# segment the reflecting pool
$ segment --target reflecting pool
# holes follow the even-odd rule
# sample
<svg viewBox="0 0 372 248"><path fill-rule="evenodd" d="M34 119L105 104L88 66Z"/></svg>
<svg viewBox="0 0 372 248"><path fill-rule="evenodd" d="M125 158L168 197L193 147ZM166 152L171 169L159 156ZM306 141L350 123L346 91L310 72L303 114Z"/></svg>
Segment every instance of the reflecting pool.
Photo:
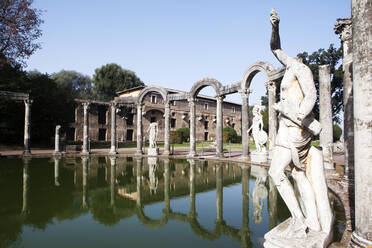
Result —
<svg viewBox="0 0 372 248"><path fill-rule="evenodd" d="M289 212L269 177L265 168L261 167L218 162L213 161L122 157L124 158L94 157L90 158L62 158L0 159L0 247L184 247L262 247L265 233L289 217ZM335 241L340 239L344 228L342 208L337 200L331 195L337 221L334 230Z"/></svg>

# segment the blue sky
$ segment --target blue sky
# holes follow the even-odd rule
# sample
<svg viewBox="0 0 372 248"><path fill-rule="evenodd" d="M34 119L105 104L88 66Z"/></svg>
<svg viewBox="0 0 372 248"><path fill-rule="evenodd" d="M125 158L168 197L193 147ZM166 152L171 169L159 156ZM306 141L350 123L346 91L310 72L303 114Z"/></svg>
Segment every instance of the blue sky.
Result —
<svg viewBox="0 0 372 248"><path fill-rule="evenodd" d="M276 67L280 66L271 52L269 46L271 31L269 16L271 8L275 8L280 15L280 32L283 50L293 57L303 51L312 52L320 48L327 48L331 42L338 47L340 43L339 38L334 33L333 28L337 18L350 16L350 0L314 0L310 1L300 0L267 0L263 1L245 0L137 0L133 1L125 0L65 0L61 1L45 0L34 0L34 7L44 10L42 18L45 22L42 26L43 35L40 40L42 47L27 61L28 65L27 70L37 70L51 74L63 70L75 70L92 77L96 68L108 63L116 63L135 72L148 85L153 84L175 89L189 91L194 83L205 76L217 79L224 85L239 81L247 68L256 61L268 61ZM254 79L251 86L253 92L249 103L258 103L260 98L265 92L263 75L258 74ZM213 89L205 88L202 93L213 96ZM235 94L227 99L239 102L239 96Z"/></svg>

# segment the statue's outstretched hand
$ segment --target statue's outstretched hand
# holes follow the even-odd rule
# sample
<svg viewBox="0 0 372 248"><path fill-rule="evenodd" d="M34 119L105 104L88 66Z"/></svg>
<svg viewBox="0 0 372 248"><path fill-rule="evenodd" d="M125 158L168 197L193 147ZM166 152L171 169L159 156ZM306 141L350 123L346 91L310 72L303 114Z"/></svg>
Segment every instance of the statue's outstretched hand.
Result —
<svg viewBox="0 0 372 248"><path fill-rule="evenodd" d="M272 25L272 26L277 27L280 21L280 19L276 11L274 10L276 9L272 9L270 13L270 21Z"/></svg>

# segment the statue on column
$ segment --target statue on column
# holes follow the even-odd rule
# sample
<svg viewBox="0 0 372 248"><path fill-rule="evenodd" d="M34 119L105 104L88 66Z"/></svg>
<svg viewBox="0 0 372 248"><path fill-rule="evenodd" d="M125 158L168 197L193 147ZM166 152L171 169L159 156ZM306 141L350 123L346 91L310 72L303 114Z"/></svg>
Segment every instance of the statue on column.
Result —
<svg viewBox="0 0 372 248"><path fill-rule="evenodd" d="M261 105L256 104L253 108L253 118L251 127L248 129L247 134L249 138L249 133L251 129L256 148L256 150L251 153L251 161L254 162L259 163L263 163L267 162L267 156L268 154L266 148L267 137L267 133L263 130L263 124L261 110Z"/></svg>
<svg viewBox="0 0 372 248"><path fill-rule="evenodd" d="M159 150L157 147L156 138L157 140L158 130L158 126L157 122L154 122L150 124L148 129L147 131L149 134L149 144L148 155L157 155L159 154Z"/></svg>
<svg viewBox="0 0 372 248"><path fill-rule="evenodd" d="M280 101L274 105L275 110L279 112L279 129L276 137L274 150L269 173L291 214L290 218L279 225L266 234L264 247L327 247L332 239L332 234L333 217L328 197L328 189L325 177L322 151L310 145L313 135L319 134L321 130L319 122L314 119L312 112L317 97L312 72L300 59L290 57L281 50L279 31L279 17L273 8L270 15L270 20L272 25L271 50L276 57L286 68L280 87ZM291 170L293 178L299 190L299 197L295 193L294 188L284 172L288 165Z"/></svg>

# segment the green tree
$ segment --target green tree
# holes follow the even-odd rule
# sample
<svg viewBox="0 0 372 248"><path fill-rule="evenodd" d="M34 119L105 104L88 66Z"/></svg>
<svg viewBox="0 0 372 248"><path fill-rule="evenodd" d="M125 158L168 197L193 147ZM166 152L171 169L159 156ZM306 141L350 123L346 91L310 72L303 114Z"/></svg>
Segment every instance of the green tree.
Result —
<svg viewBox="0 0 372 248"><path fill-rule="evenodd" d="M78 72L70 70L61 70L60 72L52 74L51 77L57 83L58 87L65 89L66 91L71 93L71 95L75 98L86 99L90 99L94 98L93 91L92 93L93 84L91 78Z"/></svg>
<svg viewBox="0 0 372 248"><path fill-rule="evenodd" d="M95 94L99 99L104 100L111 100L116 96L116 92L119 91L131 88L138 86L145 85L136 75L133 71L128 70L124 69L120 66L114 63L110 63L112 64L107 64L101 67L96 69L93 78L94 85L93 90Z"/></svg>
<svg viewBox="0 0 372 248"><path fill-rule="evenodd" d="M40 43L36 42L36 41L42 34L39 27L43 22L40 18L41 14L40 10L31 7L33 0L2 0L0 3L0 66L7 64L15 65L20 64L24 65L24 61L38 49L40 48Z"/></svg>
<svg viewBox="0 0 372 248"><path fill-rule="evenodd" d="M65 128L73 120L74 108L75 103L70 93L64 89L58 87L57 83L46 74L42 74L35 71L27 73L18 68L11 67L10 65L6 65L0 68L0 90L5 90L17 92L29 93L33 103L31 109L31 144L51 144L51 137L54 137L55 126L58 124ZM2 117L0 121L0 139L2 143L10 143L21 144L23 140L24 106L23 102L16 102L12 100L0 100L0 114Z"/></svg>
<svg viewBox="0 0 372 248"><path fill-rule="evenodd" d="M238 140L238 136L236 130L234 128L230 127L224 127L223 130L223 142L227 142L232 141L230 142L235 143L239 142Z"/></svg>
<svg viewBox="0 0 372 248"><path fill-rule="evenodd" d="M335 48L333 44L331 44L327 50L323 49L319 49L311 54L310 55L306 52L301 53L296 56L302 58L303 62L310 67L313 74L318 96L319 96L319 66L320 65L330 64L331 80L331 87L333 119L335 122L340 123L340 118L338 114L343 108L343 71L341 62L342 56L342 48ZM317 119L319 119L319 97L318 98L315 107L313 111Z"/></svg>

